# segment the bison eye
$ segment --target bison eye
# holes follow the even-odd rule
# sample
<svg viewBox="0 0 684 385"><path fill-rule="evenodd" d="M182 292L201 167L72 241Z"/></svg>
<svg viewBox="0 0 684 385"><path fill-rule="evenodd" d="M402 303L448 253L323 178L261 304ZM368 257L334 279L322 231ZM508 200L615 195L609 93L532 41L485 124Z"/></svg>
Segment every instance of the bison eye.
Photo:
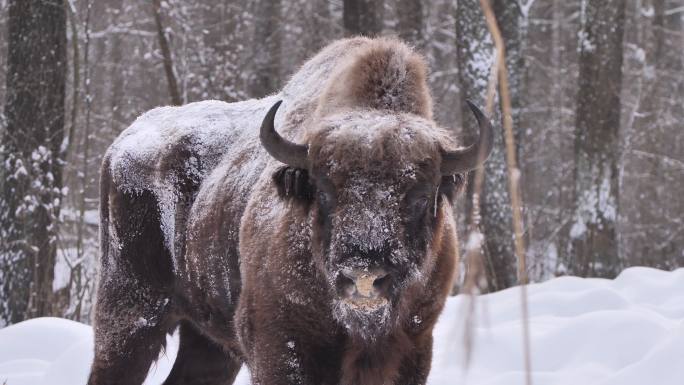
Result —
<svg viewBox="0 0 684 385"><path fill-rule="evenodd" d="M324 191L319 189L317 192L317 198L320 206L326 210L326 211L331 209L333 204L333 197L328 193Z"/></svg>
<svg viewBox="0 0 684 385"><path fill-rule="evenodd" d="M324 175L318 175L315 179L316 188L315 195L319 205L322 210L326 213L330 213L336 204L335 188L332 182Z"/></svg>
<svg viewBox="0 0 684 385"><path fill-rule="evenodd" d="M466 183L466 178L465 174L453 174L455 175L444 176L441 181L439 191L440 196L445 196L452 203L456 197L463 189Z"/></svg>
<svg viewBox="0 0 684 385"><path fill-rule="evenodd" d="M423 196L418 198L411 203L411 213L412 213L414 217L419 217L425 214L429 206L430 200L426 197Z"/></svg>
<svg viewBox="0 0 684 385"><path fill-rule="evenodd" d="M286 166L276 170L273 176L273 180L277 187L278 193L280 197L290 197L302 200L309 201L313 198L315 187L309 182L308 170Z"/></svg>

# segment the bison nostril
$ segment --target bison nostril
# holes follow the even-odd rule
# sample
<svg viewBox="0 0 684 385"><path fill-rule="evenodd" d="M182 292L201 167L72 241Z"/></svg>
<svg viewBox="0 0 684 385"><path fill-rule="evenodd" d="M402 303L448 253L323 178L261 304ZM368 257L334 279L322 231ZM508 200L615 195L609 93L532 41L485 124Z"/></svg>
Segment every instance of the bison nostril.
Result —
<svg viewBox="0 0 684 385"><path fill-rule="evenodd" d="M373 282L373 287L379 290L383 288L389 280L389 274L385 274L378 276Z"/></svg>
<svg viewBox="0 0 684 385"><path fill-rule="evenodd" d="M343 272L337 276L337 286L340 294L346 297L349 297L353 295L355 291L355 280Z"/></svg>

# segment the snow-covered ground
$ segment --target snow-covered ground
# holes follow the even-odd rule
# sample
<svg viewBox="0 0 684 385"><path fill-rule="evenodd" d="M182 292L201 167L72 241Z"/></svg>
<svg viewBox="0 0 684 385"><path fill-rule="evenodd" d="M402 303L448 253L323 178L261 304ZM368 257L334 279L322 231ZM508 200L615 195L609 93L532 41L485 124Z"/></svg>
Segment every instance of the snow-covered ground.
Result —
<svg viewBox="0 0 684 385"><path fill-rule="evenodd" d="M587 384L616 385L684 385L684 269L668 272L645 268L629 268L615 280L589 279L564 277L529 286L529 297L533 383L538 385ZM463 330L462 316L465 306L465 297L450 298L435 332L435 352L429 385L471 384L476 385L507 385L524 384L519 294L517 287L501 292L480 297L477 303L478 322L474 332L475 344L469 369L464 369ZM0 385L76 385L85 383L92 354L92 331L89 326L57 318L42 318L25 322L0 330ZM175 339L170 337L169 347L158 363L151 370L146 384L160 384L169 372L177 349ZM241 385L249 384L247 372L243 370L235 383Z"/></svg>

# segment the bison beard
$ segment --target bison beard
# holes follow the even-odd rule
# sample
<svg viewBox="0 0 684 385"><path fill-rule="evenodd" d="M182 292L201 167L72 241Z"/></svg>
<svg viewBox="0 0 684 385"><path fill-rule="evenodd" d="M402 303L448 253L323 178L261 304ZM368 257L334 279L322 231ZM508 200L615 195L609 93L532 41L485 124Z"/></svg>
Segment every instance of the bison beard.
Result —
<svg viewBox="0 0 684 385"><path fill-rule="evenodd" d="M180 326L180 350L166 384L231 384L243 363L249 367L253 384L424 384L431 364L432 330L451 287L457 264L457 245L451 201L462 186L465 173L482 164L491 150L493 130L481 111L471 104L481 129L479 142L460 149L432 119L432 102L427 86L424 59L397 40L355 38L336 41L303 65L279 94L259 100L231 103L209 101L152 110L137 120L109 147L101 170L101 267L95 316L95 356L88 384L140 384L160 350L166 333Z"/></svg>

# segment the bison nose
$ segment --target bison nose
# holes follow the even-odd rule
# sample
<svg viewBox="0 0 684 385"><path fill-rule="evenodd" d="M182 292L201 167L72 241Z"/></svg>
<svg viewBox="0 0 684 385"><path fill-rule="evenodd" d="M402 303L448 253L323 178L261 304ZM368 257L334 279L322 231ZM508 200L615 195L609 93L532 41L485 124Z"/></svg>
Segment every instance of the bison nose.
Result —
<svg viewBox="0 0 684 385"><path fill-rule="evenodd" d="M355 269L345 269L341 271L343 276L353 283L353 289L347 293L351 296L365 298L376 298L386 292L386 284L389 278L389 274L382 269L375 269L370 271Z"/></svg>

